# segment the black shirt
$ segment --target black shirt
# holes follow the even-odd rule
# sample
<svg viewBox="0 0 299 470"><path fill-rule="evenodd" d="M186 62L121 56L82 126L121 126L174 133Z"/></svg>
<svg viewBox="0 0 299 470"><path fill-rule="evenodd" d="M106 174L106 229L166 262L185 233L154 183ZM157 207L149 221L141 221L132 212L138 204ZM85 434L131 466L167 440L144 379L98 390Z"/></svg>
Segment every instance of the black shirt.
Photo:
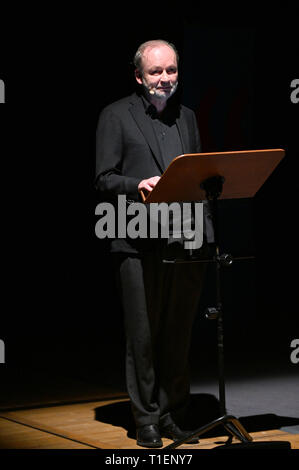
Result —
<svg viewBox="0 0 299 470"><path fill-rule="evenodd" d="M149 102L143 95L142 97L146 114L150 120L155 133L166 169L174 158L183 154L182 144L178 128L176 124L176 119L178 110L176 106L172 104L168 104L162 112L158 113L154 105Z"/></svg>
<svg viewBox="0 0 299 470"><path fill-rule="evenodd" d="M154 130L166 169L174 158L183 154L183 148L178 128L176 124L176 120L178 111L178 107L170 101L161 113L158 113L156 107L152 104L142 95L142 99L145 107L146 114L150 120ZM182 245L184 238L183 236L173 239L172 235L173 225L172 214L170 211L169 218L169 236L167 240L167 244L171 244L174 243Z"/></svg>

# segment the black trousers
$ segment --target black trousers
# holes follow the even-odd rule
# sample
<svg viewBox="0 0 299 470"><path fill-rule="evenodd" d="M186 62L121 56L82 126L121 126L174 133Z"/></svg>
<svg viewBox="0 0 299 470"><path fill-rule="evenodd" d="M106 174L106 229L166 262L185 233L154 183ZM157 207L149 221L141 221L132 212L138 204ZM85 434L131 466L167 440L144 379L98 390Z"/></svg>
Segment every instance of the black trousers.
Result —
<svg viewBox="0 0 299 470"><path fill-rule="evenodd" d="M163 258L180 257L186 253L181 245L175 248L161 241L153 250L142 255L114 254L114 261L123 310L126 339L126 382L136 426L151 424L167 425L173 421L181 425L190 394L189 365L189 354L192 326L198 308L205 268L203 263L175 264L166 264L162 262ZM200 252L205 253L205 247Z"/></svg>

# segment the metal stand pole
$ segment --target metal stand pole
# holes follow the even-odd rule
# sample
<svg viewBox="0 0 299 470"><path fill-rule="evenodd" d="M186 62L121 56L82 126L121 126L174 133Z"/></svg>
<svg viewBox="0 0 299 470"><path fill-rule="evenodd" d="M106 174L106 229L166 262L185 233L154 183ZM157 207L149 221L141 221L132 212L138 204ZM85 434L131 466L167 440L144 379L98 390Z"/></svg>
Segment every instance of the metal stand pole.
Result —
<svg viewBox="0 0 299 470"><path fill-rule="evenodd" d="M224 344L223 321L221 293L221 266L228 266L232 263L232 259L231 255L225 254L220 255L218 228L218 199L221 193L224 180L220 175L206 180L201 184L202 188L206 191L207 199L212 201L213 209L213 216L215 240L215 256L213 260L199 260L193 259L189 260L173 260L175 261L164 260L164 262L212 262L216 263L216 307L206 309L205 313L206 319L217 319L217 325L218 370L219 378L219 401L221 417L194 431L184 438L176 441L163 449L174 449L193 438L198 436L210 430L219 425L223 425L226 431L230 433L229 442L234 437L245 443L252 441L252 438L237 419L236 417L226 414L225 387L224 360Z"/></svg>

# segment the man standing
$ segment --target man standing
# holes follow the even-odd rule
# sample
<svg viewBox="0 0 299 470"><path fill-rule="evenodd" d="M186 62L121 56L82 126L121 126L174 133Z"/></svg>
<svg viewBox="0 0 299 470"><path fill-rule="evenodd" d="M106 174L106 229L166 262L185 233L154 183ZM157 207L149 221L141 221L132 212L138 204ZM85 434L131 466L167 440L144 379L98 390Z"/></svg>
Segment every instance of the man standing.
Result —
<svg viewBox="0 0 299 470"><path fill-rule="evenodd" d="M201 264L164 264L162 259L172 257L181 257L184 247L180 242L172 243L166 239L131 239L127 238L111 239L110 248L118 281L119 292L123 307L126 338L126 382L137 430L137 444L146 447L162 447L161 437L176 439L184 437L186 432L182 430L190 391L188 368L188 357L193 320L197 311L203 278L203 268ZM97 129L96 186L102 197L113 201L120 195L126 195L127 204L141 200L140 191L151 192L170 163L176 156L186 153L197 153L201 151L199 134L194 112L179 103L175 92L178 84L178 56L175 46L163 40L154 40L141 44L134 57L135 77L140 88L137 92L108 106L102 111ZM208 213L204 213L204 250L207 243L213 242L213 232Z"/></svg>

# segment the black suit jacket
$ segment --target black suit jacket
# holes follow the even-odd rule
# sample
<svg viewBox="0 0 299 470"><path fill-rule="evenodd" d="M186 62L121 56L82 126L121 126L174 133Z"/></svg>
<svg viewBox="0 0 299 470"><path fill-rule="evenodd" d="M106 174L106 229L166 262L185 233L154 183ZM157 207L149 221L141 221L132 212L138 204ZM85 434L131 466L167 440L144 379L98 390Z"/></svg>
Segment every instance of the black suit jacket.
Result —
<svg viewBox="0 0 299 470"><path fill-rule="evenodd" d="M102 199L111 200L121 194L127 195L127 200L140 201L140 196L138 192L138 185L141 180L162 174L166 169L152 125L145 113L145 108L141 96L135 93L130 96L113 103L104 108L100 116L97 129L96 162L96 189L100 192ZM183 153L199 153L201 149L200 138L195 115L193 111L185 106L180 105L176 107L176 122L182 143ZM111 251L130 252L136 253L150 245L150 240L132 240L126 239L115 239L111 241ZM210 221L205 230L208 241L212 241L213 235ZM205 218L209 215L206 208Z"/></svg>

